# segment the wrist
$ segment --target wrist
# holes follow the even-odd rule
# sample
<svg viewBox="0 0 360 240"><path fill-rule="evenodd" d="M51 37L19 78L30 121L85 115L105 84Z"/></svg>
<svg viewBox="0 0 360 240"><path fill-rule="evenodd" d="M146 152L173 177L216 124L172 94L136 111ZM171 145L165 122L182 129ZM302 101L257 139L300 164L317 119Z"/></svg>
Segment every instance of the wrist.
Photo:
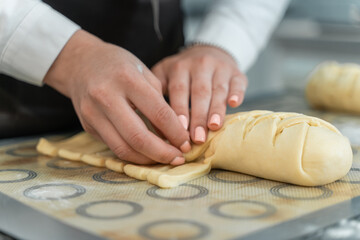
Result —
<svg viewBox="0 0 360 240"><path fill-rule="evenodd" d="M238 66L238 62L234 55L229 51L223 47L219 45L211 43L206 42L202 42L196 41L198 42L192 42L188 44L180 50L182 51L191 50L189 49L196 48L209 48L218 50L230 57L237 66Z"/></svg>
<svg viewBox="0 0 360 240"><path fill-rule="evenodd" d="M77 30L72 36L61 51L51 66L44 78L44 83L50 86L58 91L64 95L70 98L71 83L75 78L77 71L76 69L85 57L85 53L90 49L93 48L100 43L104 43L100 39L89 33L83 30Z"/></svg>

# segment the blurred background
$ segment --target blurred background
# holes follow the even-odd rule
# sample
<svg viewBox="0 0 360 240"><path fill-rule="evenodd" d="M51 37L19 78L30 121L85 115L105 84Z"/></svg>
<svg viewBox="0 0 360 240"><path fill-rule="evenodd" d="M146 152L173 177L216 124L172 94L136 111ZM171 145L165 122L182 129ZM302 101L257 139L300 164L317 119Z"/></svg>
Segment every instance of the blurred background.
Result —
<svg viewBox="0 0 360 240"><path fill-rule="evenodd" d="M247 93L247 99L255 98L261 96L283 91L285 89L303 89L306 83L307 76L316 65L324 61L337 61L343 63L347 62L360 63L360 0L294 0L291 1L283 19L273 34L267 46L259 56L257 61L247 73L249 80L249 87ZM188 17L185 26L185 35L193 34L200 22L200 17L207 12L207 5L211 4L212 0L183 0L185 12Z"/></svg>

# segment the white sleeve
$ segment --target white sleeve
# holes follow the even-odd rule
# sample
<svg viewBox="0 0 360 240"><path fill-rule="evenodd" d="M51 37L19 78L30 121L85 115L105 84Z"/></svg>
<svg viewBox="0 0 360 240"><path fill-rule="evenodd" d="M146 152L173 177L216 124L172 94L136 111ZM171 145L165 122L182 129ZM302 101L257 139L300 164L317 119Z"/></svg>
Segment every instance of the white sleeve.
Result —
<svg viewBox="0 0 360 240"><path fill-rule="evenodd" d="M282 17L290 0L278 0L274 1L264 0L215 0L200 26L197 32L186 40L186 45L199 44L211 45L222 49L229 53L237 62L240 69L244 72L248 70L256 59L259 52L266 44L273 30Z"/></svg>
<svg viewBox="0 0 360 240"><path fill-rule="evenodd" d="M42 80L60 52L70 38L80 27L44 3L39 0L0 0L0 73L8 75L20 80L36 85L42 85Z"/></svg>

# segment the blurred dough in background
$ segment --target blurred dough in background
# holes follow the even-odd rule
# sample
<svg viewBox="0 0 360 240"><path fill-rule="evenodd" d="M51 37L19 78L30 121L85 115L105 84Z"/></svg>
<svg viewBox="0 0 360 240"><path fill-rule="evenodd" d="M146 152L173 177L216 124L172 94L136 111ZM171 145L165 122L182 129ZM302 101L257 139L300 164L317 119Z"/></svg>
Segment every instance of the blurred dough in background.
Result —
<svg viewBox="0 0 360 240"><path fill-rule="evenodd" d="M315 70L310 74L308 83L306 89L306 97L311 106L316 108L360 114L360 65L348 63L346 64L340 64L336 62L324 62L315 68Z"/></svg>

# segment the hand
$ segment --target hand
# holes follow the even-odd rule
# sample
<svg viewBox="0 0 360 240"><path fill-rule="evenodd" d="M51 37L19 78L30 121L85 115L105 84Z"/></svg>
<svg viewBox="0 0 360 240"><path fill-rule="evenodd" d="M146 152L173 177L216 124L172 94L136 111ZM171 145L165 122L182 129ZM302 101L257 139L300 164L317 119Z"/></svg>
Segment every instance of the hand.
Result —
<svg viewBox="0 0 360 240"><path fill-rule="evenodd" d="M247 79L239 70L236 63L230 55L223 51L217 48L209 46L198 45L190 48L178 54L168 57L161 61L152 68L153 73L162 81L163 92L169 95L170 104L182 122L184 126L188 127L189 119L189 100L191 97L191 112L190 131L191 139L196 143L203 143L206 139L208 128L212 130L218 130L223 125L224 117L226 113L226 102L232 107L237 107L242 103L247 85Z"/></svg>
<svg viewBox="0 0 360 240"><path fill-rule="evenodd" d="M182 126L175 113L165 101L161 92L161 83L141 61L124 49L104 42L81 29L73 35L60 54L46 75L44 82L71 99L78 116L84 129L88 132L99 138L108 145L111 150L121 159L141 164L149 164L157 162L176 165L184 163L181 150L185 152L190 151L189 137L187 132ZM162 134L169 140L169 144L148 130L139 116L135 113L135 109L141 111Z"/></svg>

